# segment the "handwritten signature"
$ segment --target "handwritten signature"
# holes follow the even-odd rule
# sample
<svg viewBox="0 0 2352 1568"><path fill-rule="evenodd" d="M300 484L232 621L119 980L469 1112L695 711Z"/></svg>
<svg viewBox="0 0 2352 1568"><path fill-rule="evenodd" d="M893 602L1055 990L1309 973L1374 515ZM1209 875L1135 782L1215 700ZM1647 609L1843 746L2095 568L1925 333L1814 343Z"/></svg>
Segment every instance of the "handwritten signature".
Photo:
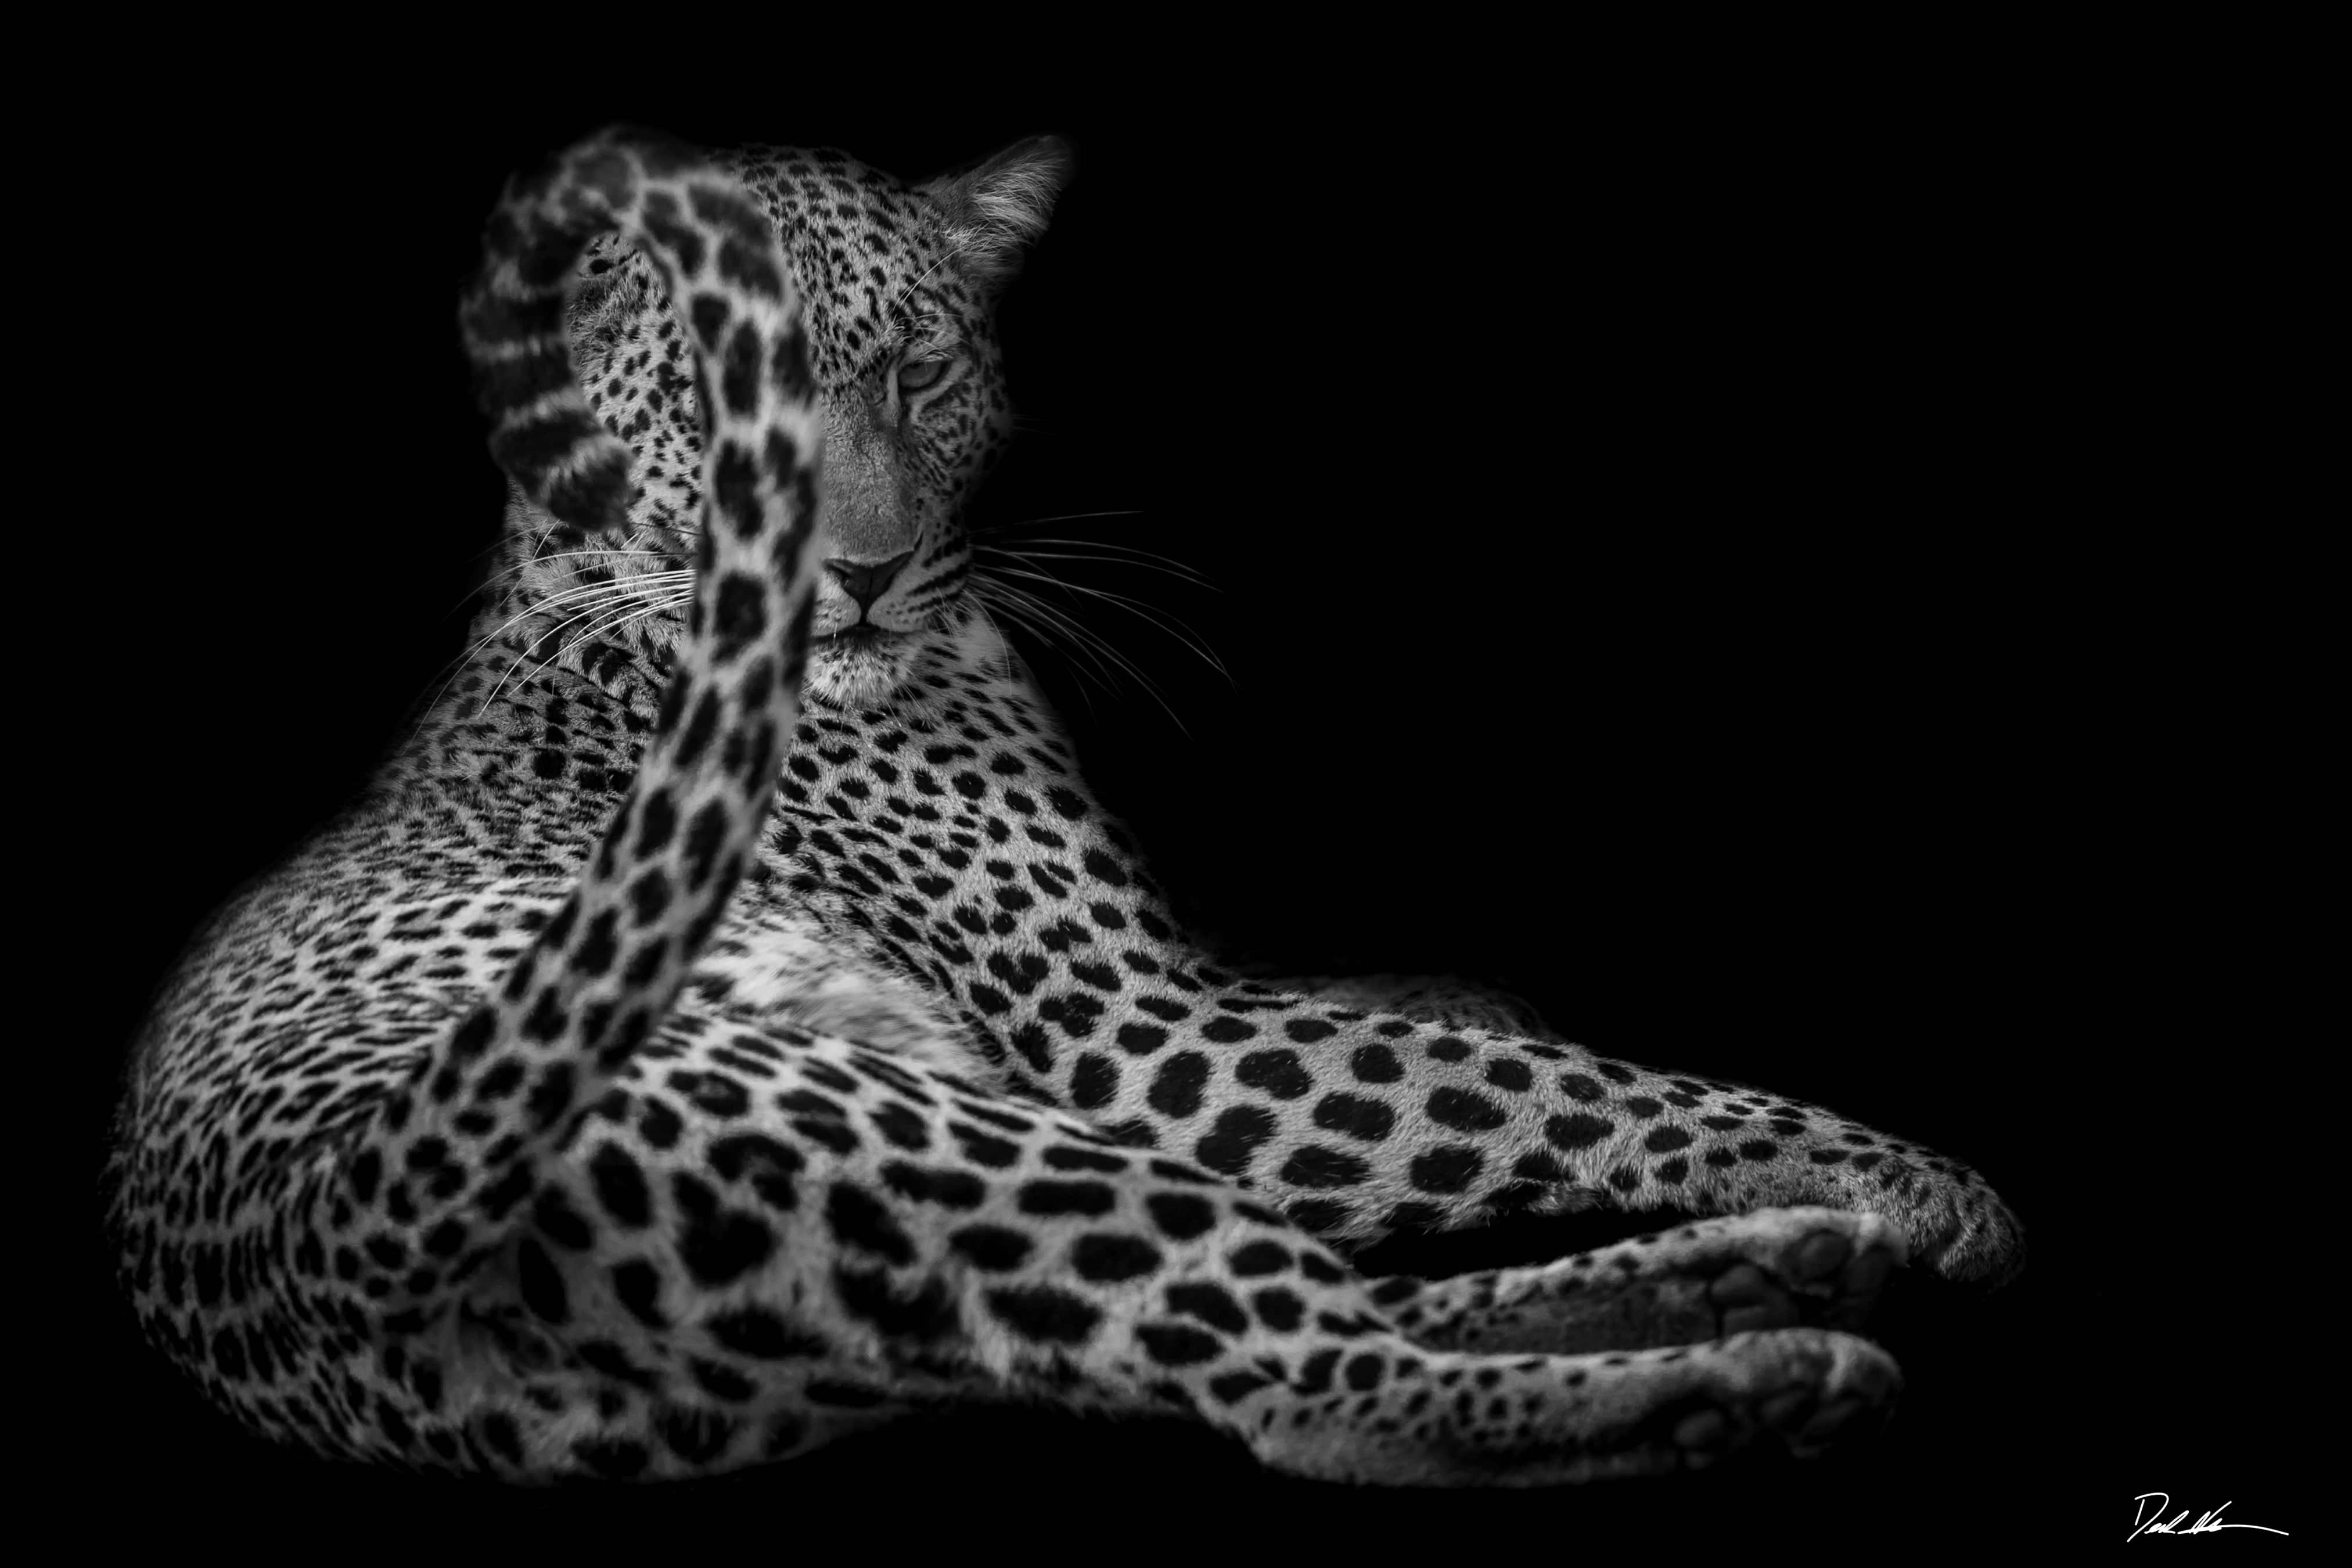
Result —
<svg viewBox="0 0 2352 1568"><path fill-rule="evenodd" d="M2186 1508L2167 1521L2163 1516L2170 1502L2169 1494L2154 1491L2136 1496L2135 1529L2127 1539L2136 1539L2143 1533L2171 1534L2207 1533L2229 1529L2257 1530L2286 1536L2290 1532L2268 1527L2223 1521L2220 1516L2231 1504L2228 1501L2197 1517L2193 1523L2182 1525L2190 1516ZM2147 1506L2150 1499L2157 1500L2154 1507Z"/></svg>

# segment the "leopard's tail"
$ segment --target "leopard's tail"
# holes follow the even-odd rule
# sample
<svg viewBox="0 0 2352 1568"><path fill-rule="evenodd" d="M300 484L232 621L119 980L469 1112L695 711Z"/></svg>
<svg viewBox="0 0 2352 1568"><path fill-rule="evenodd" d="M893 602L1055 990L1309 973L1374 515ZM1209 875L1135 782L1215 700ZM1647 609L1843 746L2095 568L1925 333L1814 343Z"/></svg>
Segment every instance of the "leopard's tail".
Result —
<svg viewBox="0 0 2352 1568"><path fill-rule="evenodd" d="M535 177L512 183L488 226L483 272L460 313L496 458L532 502L581 529L610 534L625 527L631 501L630 451L592 412L571 367L563 313L566 286L583 245L610 229L641 246L661 277L696 351L705 447L694 603L664 702L632 785L572 893L495 988L441 1037L305 1194L314 1227L338 1259L356 1258L372 1336L419 1332L499 1247L549 1158L665 1017L751 857L797 715L813 602L819 424L794 289L770 220L735 181L694 153L642 133L613 130L576 145Z"/></svg>

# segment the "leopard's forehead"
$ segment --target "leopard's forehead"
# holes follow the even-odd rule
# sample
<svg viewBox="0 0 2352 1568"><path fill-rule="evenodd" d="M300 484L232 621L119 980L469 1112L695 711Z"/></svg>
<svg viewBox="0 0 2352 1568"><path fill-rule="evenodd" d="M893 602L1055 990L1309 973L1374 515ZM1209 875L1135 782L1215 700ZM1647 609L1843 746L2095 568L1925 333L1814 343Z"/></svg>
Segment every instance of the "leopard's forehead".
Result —
<svg viewBox="0 0 2352 1568"><path fill-rule="evenodd" d="M987 301L959 268L943 213L919 188L837 151L756 145L734 150L719 160L747 185L776 225L803 298L804 322L818 381L835 388L859 381L908 347L920 343L984 345L989 335Z"/></svg>

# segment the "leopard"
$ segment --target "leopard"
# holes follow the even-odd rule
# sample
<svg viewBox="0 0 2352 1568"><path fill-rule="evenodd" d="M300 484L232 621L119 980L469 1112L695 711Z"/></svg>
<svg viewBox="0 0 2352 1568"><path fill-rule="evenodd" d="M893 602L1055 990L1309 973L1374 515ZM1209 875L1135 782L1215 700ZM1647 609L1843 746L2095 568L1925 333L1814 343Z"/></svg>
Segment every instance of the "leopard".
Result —
<svg viewBox="0 0 2352 1568"><path fill-rule="evenodd" d="M785 1460L926 1409L1013 1402L1197 1422L1285 1475L1381 1487L1539 1487L1679 1472L1867 1444L1900 1393L1896 1363L1859 1331L1896 1268L1999 1285L2023 1267L2019 1220L1970 1166L1823 1109L1740 1084L1630 1064L1570 1043L1517 998L1430 976L1294 976L1248 970L1188 927L1132 835L1098 800L1030 667L991 614L967 509L1013 427L994 314L1075 169L1066 143L1039 136L929 182L905 183L832 149L704 149L616 126L510 181L489 219L459 331L509 493L499 557L467 657L357 801L198 930L131 1046L108 1159L106 1222L121 1286L151 1345L244 1428L320 1458L523 1484L679 1480ZM1544 1263L1431 1279L1363 1276L1349 1260L1378 1241L1595 1206L1685 1216L1666 1228Z"/></svg>

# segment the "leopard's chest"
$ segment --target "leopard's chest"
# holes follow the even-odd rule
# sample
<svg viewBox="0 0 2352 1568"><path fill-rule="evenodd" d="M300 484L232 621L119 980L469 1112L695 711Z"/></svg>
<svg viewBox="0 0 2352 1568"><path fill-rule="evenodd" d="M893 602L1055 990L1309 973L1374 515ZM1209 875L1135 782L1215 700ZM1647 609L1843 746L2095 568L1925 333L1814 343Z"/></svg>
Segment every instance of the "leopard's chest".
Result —
<svg viewBox="0 0 2352 1568"><path fill-rule="evenodd" d="M979 1045L937 988L875 950L850 923L826 915L806 900L785 896L742 897L696 967L689 987L697 1003L735 1018L849 1038L959 1074L985 1073Z"/></svg>

